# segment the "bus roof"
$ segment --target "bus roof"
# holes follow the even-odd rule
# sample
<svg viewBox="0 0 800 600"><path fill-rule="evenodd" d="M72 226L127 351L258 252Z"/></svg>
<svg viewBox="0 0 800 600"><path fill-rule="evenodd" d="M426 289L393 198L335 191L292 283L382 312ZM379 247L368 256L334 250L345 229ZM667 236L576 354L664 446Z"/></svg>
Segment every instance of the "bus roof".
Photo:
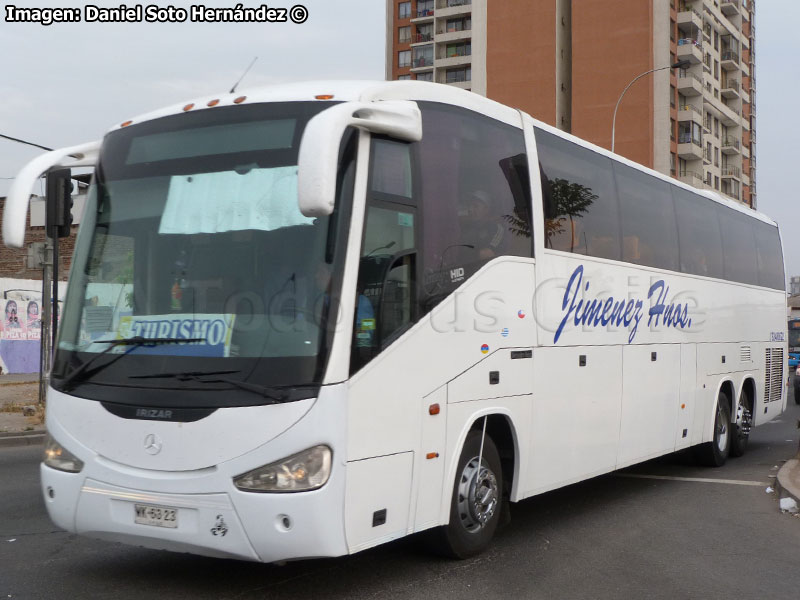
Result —
<svg viewBox="0 0 800 600"><path fill-rule="evenodd" d="M474 110L512 126L522 127L522 119L529 119L535 126L677 186L725 205L742 213L772 225L777 224L766 215L743 204L727 198L712 190L696 188L573 135L566 133L523 112L474 93L452 86L429 82L410 81L332 80L314 80L310 81L277 84L239 92L210 95L167 107L138 116L125 124L133 124L181 113L190 110L207 110L217 106L229 106L242 97L241 103L287 102L298 101L354 101L411 100L439 102ZM123 125L118 125L110 130L118 129ZM212 106L208 105L213 101L218 101Z"/></svg>

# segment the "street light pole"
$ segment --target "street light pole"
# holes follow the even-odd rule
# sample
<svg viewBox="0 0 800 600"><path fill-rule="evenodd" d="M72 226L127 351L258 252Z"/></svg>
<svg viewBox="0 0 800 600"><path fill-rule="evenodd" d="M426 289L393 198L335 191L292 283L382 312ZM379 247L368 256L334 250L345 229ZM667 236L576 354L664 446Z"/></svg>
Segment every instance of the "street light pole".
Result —
<svg viewBox="0 0 800 600"><path fill-rule="evenodd" d="M652 69L642 73L629 82L627 86L623 90L616 104L613 115L612 124L612 130L611 151L614 152L615 146L615 128L617 111L622 100L625 94L634 83L645 76L655 72L667 69L684 68L691 63L687 60L681 60L668 66Z"/></svg>

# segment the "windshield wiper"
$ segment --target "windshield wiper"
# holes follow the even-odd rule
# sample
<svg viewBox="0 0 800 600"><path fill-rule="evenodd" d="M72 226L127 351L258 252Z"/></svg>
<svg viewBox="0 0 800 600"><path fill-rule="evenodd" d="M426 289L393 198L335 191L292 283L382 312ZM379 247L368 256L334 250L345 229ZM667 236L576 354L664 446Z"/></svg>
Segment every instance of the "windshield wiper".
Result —
<svg viewBox="0 0 800 600"><path fill-rule="evenodd" d="M280 394L280 390L256 384L253 384L238 380L227 378L206 379L206 376L230 374L241 372L234 370L228 371L217 371L205 372L197 371L130 376L129 379L141 379L172 378L182 381L196 381L202 383L225 383L259 395L272 401L267 404L283 403L289 398L288 394Z"/></svg>
<svg viewBox="0 0 800 600"><path fill-rule="evenodd" d="M156 345L176 343L183 343L204 342L205 338L187 338L183 339L169 338L145 338L141 336L136 336L129 338L106 340L96 340L92 343L103 344L110 344L107 348L86 360L66 375L62 381L62 385L65 390L73 389L69 385L86 373L88 369L99 357L108 353L114 348L118 346L130 346L130 348L113 359L95 369L93 375L106 368L138 347L152 345Z"/></svg>

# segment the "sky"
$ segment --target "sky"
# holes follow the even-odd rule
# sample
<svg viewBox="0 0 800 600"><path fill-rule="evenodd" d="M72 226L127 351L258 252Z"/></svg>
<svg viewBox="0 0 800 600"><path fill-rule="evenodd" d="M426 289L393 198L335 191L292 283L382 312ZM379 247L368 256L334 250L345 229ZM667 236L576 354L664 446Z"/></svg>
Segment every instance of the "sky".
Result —
<svg viewBox="0 0 800 600"><path fill-rule="evenodd" d="M113 125L148 111L201 96L227 92L255 57L259 58L236 91L274 83L314 79L384 79L386 1L382 0L278 0L268 6L288 9L301 1L309 13L305 23L109 23L65 23L48 25L11 23L0 17L0 133L56 148L98 139ZM800 3L796 0L756 0L757 206L781 225L788 275L800 274L800 235L797 230L800 189L794 153L800 149L800 119L795 112L800 104L800 46L795 38L800 17ZM5 195L11 179L24 164L42 151L0 138L0 196ZM42 2L16 2L16 6L84 8L87 3L77 0ZM154 1L156 7L186 7L198 2ZM207 2L206 7L234 7L236 2ZM118 2L94 2L100 6L118 7ZM260 6L260 2L249 0L241 3L247 7Z"/></svg>

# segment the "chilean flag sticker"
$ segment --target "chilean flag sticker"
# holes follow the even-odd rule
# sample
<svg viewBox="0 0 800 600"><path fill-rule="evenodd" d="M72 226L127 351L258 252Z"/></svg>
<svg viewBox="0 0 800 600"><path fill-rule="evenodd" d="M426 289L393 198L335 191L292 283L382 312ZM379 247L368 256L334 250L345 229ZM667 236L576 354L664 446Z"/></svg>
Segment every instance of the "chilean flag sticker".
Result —
<svg viewBox="0 0 800 600"><path fill-rule="evenodd" d="M489 350L490 349L488 344L483 344L481 347L481 352L484 354L488 354Z"/></svg>
<svg viewBox="0 0 800 600"><path fill-rule="evenodd" d="M526 315L525 311L523 310L519 310L518 312L518 316L520 319L524 319Z"/></svg>

